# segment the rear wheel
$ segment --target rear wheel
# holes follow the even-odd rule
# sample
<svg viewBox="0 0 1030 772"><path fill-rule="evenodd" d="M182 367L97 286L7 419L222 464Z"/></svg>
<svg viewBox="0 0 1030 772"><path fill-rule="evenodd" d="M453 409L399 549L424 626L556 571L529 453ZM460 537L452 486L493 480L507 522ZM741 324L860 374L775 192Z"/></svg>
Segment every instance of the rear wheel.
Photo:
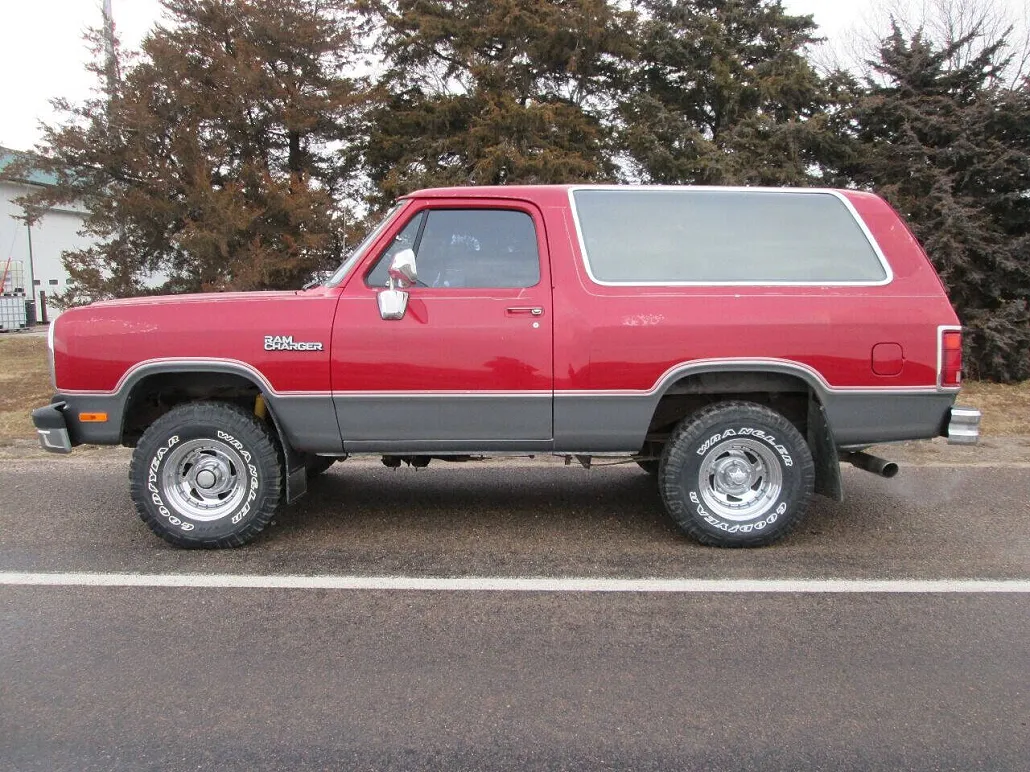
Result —
<svg viewBox="0 0 1030 772"><path fill-rule="evenodd" d="M154 533L177 546L192 548L236 547L245 544L260 532L272 518L282 498L282 462L275 436L253 414L233 404L214 402L181 404L156 420L142 435L133 454L130 470L130 491L140 517Z"/></svg>
<svg viewBox="0 0 1030 772"><path fill-rule="evenodd" d="M686 419L677 427L664 450L659 473L659 488L668 513L684 532L704 544L723 547L746 547L767 545L785 536L797 526L804 514L814 486L814 465L809 447L795 426L780 414L764 406L746 402L726 402L704 408Z"/></svg>

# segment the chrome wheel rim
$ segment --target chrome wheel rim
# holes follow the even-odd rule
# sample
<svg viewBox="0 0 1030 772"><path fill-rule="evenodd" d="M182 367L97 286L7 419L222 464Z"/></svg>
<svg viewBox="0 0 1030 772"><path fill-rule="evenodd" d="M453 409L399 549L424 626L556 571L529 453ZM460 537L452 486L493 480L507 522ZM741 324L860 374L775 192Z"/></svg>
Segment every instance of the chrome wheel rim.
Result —
<svg viewBox="0 0 1030 772"><path fill-rule="evenodd" d="M753 519L769 511L778 499L783 487L783 475L780 461L775 451L762 442L748 438L733 438L717 445L709 451L702 462L698 479L699 491L704 504L713 514L727 520L741 522Z"/></svg>
<svg viewBox="0 0 1030 772"><path fill-rule="evenodd" d="M162 471L161 484L169 504L181 514L195 521L214 521L230 515L240 504L246 495L248 482L247 465L236 449L220 441L211 439L197 439L181 443L171 451Z"/></svg>

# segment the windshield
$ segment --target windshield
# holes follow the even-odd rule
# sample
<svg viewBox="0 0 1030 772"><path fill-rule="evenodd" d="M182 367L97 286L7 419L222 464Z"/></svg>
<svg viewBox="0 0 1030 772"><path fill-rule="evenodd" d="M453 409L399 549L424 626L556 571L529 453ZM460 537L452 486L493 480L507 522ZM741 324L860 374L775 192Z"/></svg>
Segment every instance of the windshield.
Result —
<svg viewBox="0 0 1030 772"><path fill-rule="evenodd" d="M347 276L355 264L361 259L368 248L379 236L396 213L403 207L406 202L399 202L392 207L380 221L351 253L347 255L340 266L325 284L329 287L335 287Z"/></svg>

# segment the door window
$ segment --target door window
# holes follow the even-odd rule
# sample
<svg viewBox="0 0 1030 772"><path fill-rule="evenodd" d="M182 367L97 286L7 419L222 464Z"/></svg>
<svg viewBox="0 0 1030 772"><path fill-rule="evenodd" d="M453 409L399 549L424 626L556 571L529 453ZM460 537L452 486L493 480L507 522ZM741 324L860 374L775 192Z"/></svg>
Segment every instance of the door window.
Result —
<svg viewBox="0 0 1030 772"><path fill-rule="evenodd" d="M419 286L444 289L457 288L524 288L536 285L540 279L540 262L535 229L531 216L523 211L492 209L439 209L417 214L404 228L366 276L366 285L373 287L387 286L390 260L398 252L409 247L415 252Z"/></svg>

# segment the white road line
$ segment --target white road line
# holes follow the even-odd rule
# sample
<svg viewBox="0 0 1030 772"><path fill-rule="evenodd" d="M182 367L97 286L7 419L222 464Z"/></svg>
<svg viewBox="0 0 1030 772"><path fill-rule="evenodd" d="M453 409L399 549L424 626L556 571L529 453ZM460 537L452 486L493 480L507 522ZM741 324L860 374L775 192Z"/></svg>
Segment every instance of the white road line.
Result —
<svg viewBox="0 0 1030 772"><path fill-rule="evenodd" d="M1030 580L871 580L815 579L724 580L643 578L631 579L575 577L456 577L289 575L65 573L24 572L0 572L0 586L106 587L260 589L303 589L462 592L619 593L790 593L954 594L958 593L995 594L1030 593Z"/></svg>

